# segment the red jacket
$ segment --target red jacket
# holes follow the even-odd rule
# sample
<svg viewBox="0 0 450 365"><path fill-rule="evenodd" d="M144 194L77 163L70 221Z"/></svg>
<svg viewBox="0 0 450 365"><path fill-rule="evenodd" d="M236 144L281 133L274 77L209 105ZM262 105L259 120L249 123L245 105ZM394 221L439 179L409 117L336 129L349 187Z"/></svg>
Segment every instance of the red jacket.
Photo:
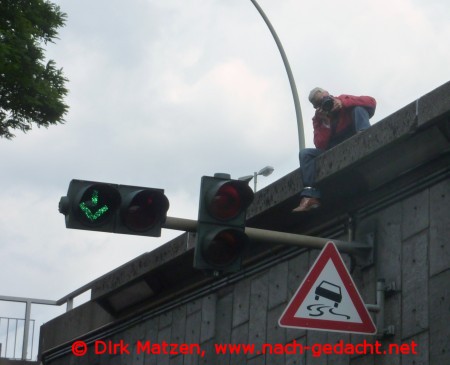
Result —
<svg viewBox="0 0 450 365"><path fill-rule="evenodd" d="M375 111L376 105L376 100L369 96L341 95L337 97L342 103L342 109L338 111L336 115L331 115L318 109L313 117L314 137L314 144L319 149L326 150L332 137L331 121L336 124L334 135L338 134L348 128L352 122L351 112L353 107L360 106L367 107L370 117L372 117Z"/></svg>

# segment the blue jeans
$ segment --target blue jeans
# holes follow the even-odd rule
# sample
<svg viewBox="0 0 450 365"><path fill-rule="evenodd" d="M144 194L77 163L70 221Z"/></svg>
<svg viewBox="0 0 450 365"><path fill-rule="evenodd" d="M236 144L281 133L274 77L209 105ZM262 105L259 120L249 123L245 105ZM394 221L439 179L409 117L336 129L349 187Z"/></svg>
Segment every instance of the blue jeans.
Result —
<svg viewBox="0 0 450 365"><path fill-rule="evenodd" d="M321 193L315 186L315 158L324 152L323 150L312 148L307 148L300 151L299 156L302 178L304 188L301 193L301 197L306 197L321 198ZM358 132L366 129L370 127L369 114L367 110L363 107L354 107L351 113L353 123L347 129L334 138L331 139L328 148L331 148L352 136Z"/></svg>

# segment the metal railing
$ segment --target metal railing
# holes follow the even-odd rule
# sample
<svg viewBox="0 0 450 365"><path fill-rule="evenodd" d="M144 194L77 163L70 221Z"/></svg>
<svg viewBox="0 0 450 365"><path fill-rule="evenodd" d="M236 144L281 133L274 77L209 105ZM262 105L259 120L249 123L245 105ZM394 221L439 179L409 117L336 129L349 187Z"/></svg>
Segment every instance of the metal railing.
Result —
<svg viewBox="0 0 450 365"><path fill-rule="evenodd" d="M27 359L28 350L29 336L31 321L30 317L31 313L31 304L54 305L58 305L56 301L38 299L6 296L0 296L0 300L6 301L17 302L26 304L25 311L25 316L24 320L23 318L24 324L21 359L23 360Z"/></svg>
<svg viewBox="0 0 450 365"><path fill-rule="evenodd" d="M23 358L23 342L19 339L24 337L26 329L25 323L25 319L8 317L0 317L0 357L14 359L18 359L17 353L21 353L23 360L31 360L31 356ZM28 338L31 338L31 344L27 344L27 347L30 347L30 354L32 354L34 345L35 324L35 320L30 319L28 329Z"/></svg>
<svg viewBox="0 0 450 365"><path fill-rule="evenodd" d="M97 279L81 287L58 300L49 300L32 298L18 297L0 295L0 301L5 301L21 303L25 303L25 318L16 320L23 321L23 331L20 333L16 330L14 337L14 347L19 346L16 341L20 341L20 335L22 335L21 348L21 360L27 360L29 359L28 355L30 335L30 331L31 325L33 333L31 337L33 346L34 338L34 331L35 321L30 318L32 304L44 305L59 306L66 304L66 311L70 311L73 307L74 299L80 295L90 290ZM0 348L6 347L5 344L0 344ZM3 332L0 332L0 340L1 342ZM6 349L3 353L7 354ZM31 348L30 355L32 352ZM15 358L15 351L14 356ZM7 357L9 356L2 356Z"/></svg>

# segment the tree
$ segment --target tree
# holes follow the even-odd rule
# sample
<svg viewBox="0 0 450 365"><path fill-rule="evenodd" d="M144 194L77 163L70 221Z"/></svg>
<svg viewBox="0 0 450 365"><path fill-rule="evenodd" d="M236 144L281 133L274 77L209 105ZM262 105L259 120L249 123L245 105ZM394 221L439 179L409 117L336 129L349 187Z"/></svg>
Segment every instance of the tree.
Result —
<svg viewBox="0 0 450 365"><path fill-rule="evenodd" d="M65 24L66 14L61 12L59 6L51 3L47 0L0 0L0 136L9 139L15 137L11 130L18 129L26 132L31 129L33 123L45 127L64 122L64 117L69 107L62 101L67 92L65 85L66 80L61 69L57 69L53 60L45 61L44 51L42 45L53 41L57 35L57 29Z"/></svg>

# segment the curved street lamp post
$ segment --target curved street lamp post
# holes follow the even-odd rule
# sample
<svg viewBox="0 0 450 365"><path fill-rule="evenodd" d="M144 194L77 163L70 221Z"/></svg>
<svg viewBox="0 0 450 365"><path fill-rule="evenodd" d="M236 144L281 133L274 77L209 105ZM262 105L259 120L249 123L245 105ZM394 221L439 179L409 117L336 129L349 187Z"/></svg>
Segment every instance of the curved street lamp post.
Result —
<svg viewBox="0 0 450 365"><path fill-rule="evenodd" d="M276 43L282 58L288 77L294 101L297 123L299 146L300 151L305 148L305 141L304 134L303 123L300 104L297 90L292 72L286 55L280 40L272 25L264 12L256 1L257 0L251 0L251 1L258 11L264 20L270 31Z"/></svg>

